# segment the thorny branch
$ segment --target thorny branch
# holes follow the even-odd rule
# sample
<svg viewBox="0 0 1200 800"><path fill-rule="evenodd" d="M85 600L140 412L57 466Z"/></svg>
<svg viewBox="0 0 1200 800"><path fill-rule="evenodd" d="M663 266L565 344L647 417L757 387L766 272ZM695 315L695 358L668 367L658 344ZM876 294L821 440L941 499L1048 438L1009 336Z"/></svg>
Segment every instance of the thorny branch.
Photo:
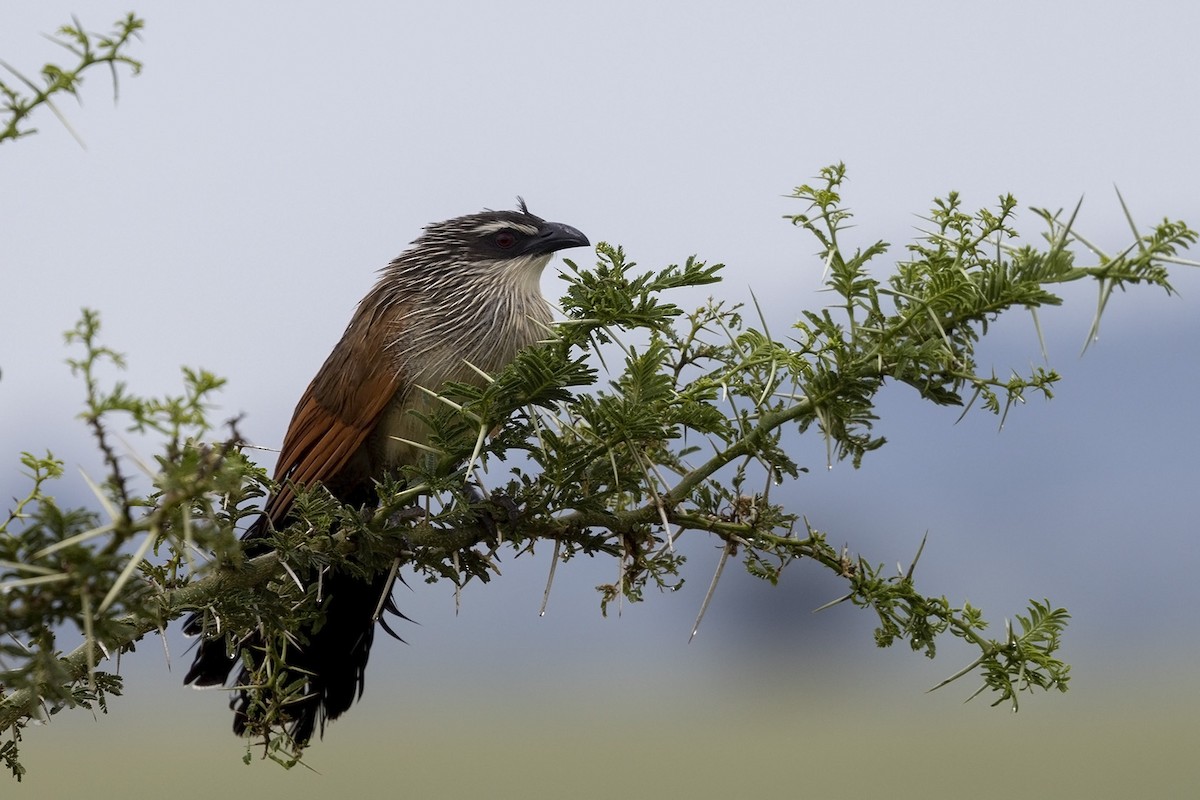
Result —
<svg viewBox="0 0 1200 800"><path fill-rule="evenodd" d="M265 474L244 457L235 431L224 444L210 445L209 398L222 382L203 370L184 370L184 393L158 400L136 397L121 384L104 390L96 366L121 360L97 341L98 318L87 311L71 338L85 353L71 363L85 378L87 420L103 453L107 475L93 490L103 513L59 508L46 489L63 471L53 456L23 458L33 489L13 507L0 533L0 730L10 732L0 755L18 775L17 744L25 721L62 706L103 704L121 682L96 666L190 610L200 610L207 628L236 640L255 630L273 653L320 614L315 600L327 569L382 575L401 560L425 580L488 581L497 573L492 555L502 546L524 554L538 541L553 540L555 566L580 554L616 558L618 580L599 587L601 603L644 600L646 587L676 587L686 562L675 540L703 532L720 542L723 554L696 620L697 627L729 562L739 556L748 572L773 583L791 563L808 560L846 581L846 593L828 605L849 601L876 614L879 646L901 640L932 657L944 632L972 644L979 656L941 685L970 673L1015 710L1020 691L1067 687L1070 669L1055 656L1069 615L1046 601L1034 601L998 639L988 638L981 610L916 591L916 560L896 574L828 543L826 534L783 505L772 488L805 472L781 446L785 431L820 432L830 460L859 462L885 441L873 435L875 395L886 381L904 383L935 404L969 407L976 402L1001 417L1028 392L1050 394L1058 375L1041 367L1002 382L976 364L975 347L996 317L1014 308L1033 309L1061 303L1052 286L1088 278L1099 285L1098 319L1114 289L1142 283L1170 290L1166 264L1195 264L1178 256L1198 235L1183 223L1165 221L1152 229L1116 256L1099 252L1075 231L1075 216L1036 211L1048 228L1045 247L1018 245L1012 198L970 215L953 193L935 202L924 233L885 280L872 275L868 264L888 250L884 242L846 253L837 236L851 217L839 194L846 171L836 164L792 195L806 207L788 218L816 238L832 305L802 312L787 341L773 338L760 311L757 326L746 323L740 306L712 300L689 314L666 300L672 290L715 283L721 268L693 260L655 272L638 272L620 248L600 244L592 270L567 262L566 318L541 346L523 352L485 387L447 386L445 408L430 420L432 457L379 486L385 501L373 514L339 504L319 486L297 492L297 522L271 539L274 552L247 560L236 531L269 487ZM159 453L134 475L107 435L116 418L158 440ZM468 489L467 471L484 462L511 465L510 478L487 499ZM302 755L281 727L258 731L266 755L290 766ZM84 641L62 657L54 631L73 624ZM1096 265L1076 265L1075 243L1099 256ZM610 374L601 387L597 363Z"/></svg>

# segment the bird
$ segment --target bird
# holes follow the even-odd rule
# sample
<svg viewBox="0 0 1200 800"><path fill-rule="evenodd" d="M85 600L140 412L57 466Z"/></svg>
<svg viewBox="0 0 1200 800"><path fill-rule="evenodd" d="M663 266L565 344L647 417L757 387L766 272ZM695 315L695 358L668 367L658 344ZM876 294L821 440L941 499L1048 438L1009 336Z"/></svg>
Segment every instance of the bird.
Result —
<svg viewBox="0 0 1200 800"><path fill-rule="evenodd" d="M296 488L319 484L341 502L367 507L377 505L376 483L404 465L418 463L429 430L419 413L433 410L429 393L452 381L480 385L483 373L498 373L524 348L544 339L552 318L550 305L539 290L542 272L557 251L591 244L577 228L537 217L519 197L516 210L487 210L428 225L410 247L380 270L377 282L357 306L343 334L299 400L285 434L274 474L274 488L259 515L242 537L247 555L265 553L264 537L291 522ZM292 680L305 680L301 698L287 705L287 732L300 747L361 698L380 603L392 587L387 573L366 580L336 570L322 577L323 623L295 635L287 658ZM185 620L184 632L201 638L183 683L201 687L225 685L231 673L240 666L233 702L235 734L244 735L251 729L255 706L247 687L252 679L243 657L256 658L254 636L227 647L224 636L206 630L201 610Z"/></svg>

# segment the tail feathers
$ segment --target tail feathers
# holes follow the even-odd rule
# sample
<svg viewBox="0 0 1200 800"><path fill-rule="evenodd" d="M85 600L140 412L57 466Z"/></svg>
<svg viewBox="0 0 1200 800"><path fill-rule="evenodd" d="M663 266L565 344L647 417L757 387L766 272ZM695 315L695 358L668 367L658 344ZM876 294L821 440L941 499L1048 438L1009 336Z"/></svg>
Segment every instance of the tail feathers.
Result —
<svg viewBox="0 0 1200 800"><path fill-rule="evenodd" d="M362 695L365 684L365 673L375 629L374 613L382 593L388 590L386 575L366 582L343 574L334 573L325 577L324 620L312 630L297 633L299 644L288 649L288 674L274 677L273 684L286 687L302 679L306 682L300 698L287 706L288 732L297 744L306 744L318 729L323 736L325 724L339 717ZM184 682L204 686L223 684L241 658L226 654L224 639L203 639ZM244 665L238 674L236 694L231 703L234 714L233 731L240 736L250 731L263 707L271 705L272 688L254 685L255 677ZM199 621L194 614L185 623L185 632L199 633ZM241 651L260 652L262 643L251 640L242 644ZM383 607L392 612L395 608L389 596Z"/></svg>
<svg viewBox="0 0 1200 800"><path fill-rule="evenodd" d="M225 683L230 673L240 660L237 654L230 655L227 651L224 636L219 635L209 638L202 638L199 642L196 655L191 666L184 679L184 684L204 687L221 685ZM262 537L270 531L268 518L264 515L257 518L243 536L243 541L248 543L245 547L246 557L253 557L264 552L263 544L252 541ZM203 616L197 612L188 616L183 625L183 633L190 637L203 636Z"/></svg>
<svg viewBox="0 0 1200 800"><path fill-rule="evenodd" d="M223 685L237 662L237 657L227 654L224 637L220 636L214 638L204 638L198 644L196 655L190 668L184 678L184 685L194 685L202 687ZM203 633L199 614L191 614L184 623L184 633L190 636L195 636Z"/></svg>

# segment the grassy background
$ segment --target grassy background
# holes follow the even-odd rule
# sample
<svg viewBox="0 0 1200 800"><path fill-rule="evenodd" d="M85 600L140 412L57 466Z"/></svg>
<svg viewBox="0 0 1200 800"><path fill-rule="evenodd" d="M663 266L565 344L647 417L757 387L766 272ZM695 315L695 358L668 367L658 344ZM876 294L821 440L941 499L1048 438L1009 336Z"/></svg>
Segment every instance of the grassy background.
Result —
<svg viewBox="0 0 1200 800"><path fill-rule="evenodd" d="M721 682L675 682L670 674L623 675L582 695L565 681L540 685L519 679L485 682L483 665L472 684L413 689L400 697L372 695L310 751L308 765L288 772L261 760L242 766L243 746L227 733L228 716L214 695L163 689L158 700L117 701L109 717L94 721L82 713L67 714L47 728L30 730L25 749L30 778L4 795L31 798L116 797L126 799L235 797L335 798L364 796L550 798L804 796L826 798L892 797L1059 798L1193 797L1200 788L1194 686L1186 675L1163 676L1131 695L1128 688L1088 686L1054 697L1029 698L1017 715L976 702L962 706L963 691L925 695L909 686L892 690L866 673L819 671L798 674L730 673Z"/></svg>

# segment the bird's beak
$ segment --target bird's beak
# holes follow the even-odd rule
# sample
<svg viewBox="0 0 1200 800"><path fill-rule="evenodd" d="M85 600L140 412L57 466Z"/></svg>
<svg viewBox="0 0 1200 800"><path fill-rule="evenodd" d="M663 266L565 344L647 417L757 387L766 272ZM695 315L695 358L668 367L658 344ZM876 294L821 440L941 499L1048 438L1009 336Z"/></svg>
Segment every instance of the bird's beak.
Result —
<svg viewBox="0 0 1200 800"><path fill-rule="evenodd" d="M553 222L544 222L535 237L529 241L528 247L531 252L543 254L548 254L564 249L590 245L589 239L579 230L569 225Z"/></svg>

